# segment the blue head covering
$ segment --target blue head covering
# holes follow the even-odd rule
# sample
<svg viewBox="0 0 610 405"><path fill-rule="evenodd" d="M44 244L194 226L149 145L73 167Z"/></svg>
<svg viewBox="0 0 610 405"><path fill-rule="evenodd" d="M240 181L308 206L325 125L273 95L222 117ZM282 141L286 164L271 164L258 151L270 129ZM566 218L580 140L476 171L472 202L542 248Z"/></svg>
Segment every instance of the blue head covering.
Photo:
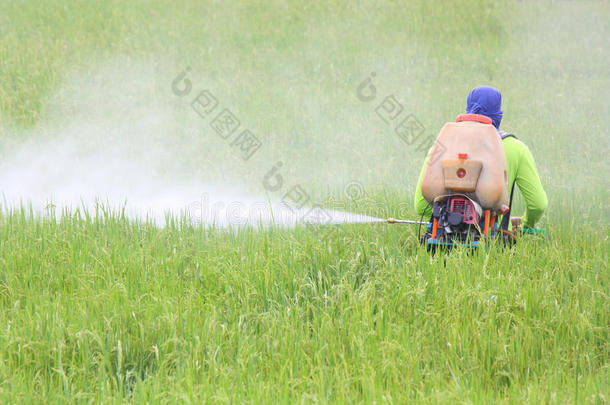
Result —
<svg viewBox="0 0 610 405"><path fill-rule="evenodd" d="M503 113L501 109L501 93L493 87L489 86L480 86L473 89L469 94L467 98L467 107L466 112L472 114L480 114L489 117L492 121L493 125L499 130L499 126L502 119Z"/></svg>

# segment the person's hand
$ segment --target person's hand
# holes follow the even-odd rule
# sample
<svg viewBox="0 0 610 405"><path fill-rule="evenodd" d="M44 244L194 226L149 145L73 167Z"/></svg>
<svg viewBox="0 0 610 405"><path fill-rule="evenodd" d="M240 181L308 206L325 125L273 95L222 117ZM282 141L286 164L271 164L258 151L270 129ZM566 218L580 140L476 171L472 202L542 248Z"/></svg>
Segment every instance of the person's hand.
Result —
<svg viewBox="0 0 610 405"><path fill-rule="evenodd" d="M511 223L513 228L517 228L520 227L521 223L521 217L511 217Z"/></svg>
<svg viewBox="0 0 610 405"><path fill-rule="evenodd" d="M523 234L534 235L539 235L546 236L546 232L545 230L540 228L536 228L524 227L523 231L522 232Z"/></svg>

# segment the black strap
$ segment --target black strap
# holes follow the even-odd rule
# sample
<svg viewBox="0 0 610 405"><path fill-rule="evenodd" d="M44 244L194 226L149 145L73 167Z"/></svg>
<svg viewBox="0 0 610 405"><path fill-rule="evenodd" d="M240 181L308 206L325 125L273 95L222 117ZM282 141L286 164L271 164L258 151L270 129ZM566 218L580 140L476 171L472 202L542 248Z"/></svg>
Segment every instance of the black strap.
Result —
<svg viewBox="0 0 610 405"><path fill-rule="evenodd" d="M503 217L500 225L500 229L508 230L508 226L510 219L510 215L512 207L513 197L514 192L515 184L516 181L514 181L511 188L510 198L509 205L509 209L507 213L503 215ZM514 137L512 138L518 139L514 134L505 132L506 131L499 131L502 140L509 137Z"/></svg>
<svg viewBox="0 0 610 405"><path fill-rule="evenodd" d="M499 131L500 136L502 140L509 137L514 137L512 138L518 139L514 134L505 132L506 131Z"/></svg>
<svg viewBox="0 0 610 405"><path fill-rule="evenodd" d="M509 205L509 209L507 213L503 214L503 217L500 225L500 229L508 230L508 225L509 223L512 206L514 190L516 181L514 181L511 188L510 198Z"/></svg>

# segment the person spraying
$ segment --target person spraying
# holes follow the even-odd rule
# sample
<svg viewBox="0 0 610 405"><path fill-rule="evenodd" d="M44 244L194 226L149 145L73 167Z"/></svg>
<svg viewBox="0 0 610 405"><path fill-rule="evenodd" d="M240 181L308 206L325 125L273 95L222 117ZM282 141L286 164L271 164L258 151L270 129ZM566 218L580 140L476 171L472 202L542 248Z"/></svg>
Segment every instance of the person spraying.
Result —
<svg viewBox="0 0 610 405"><path fill-rule="evenodd" d="M503 114L501 107L501 93L491 86L481 86L473 89L468 95L466 113L459 116L455 123L446 123L424 162L418 181L414 199L415 209L418 215L431 217L427 239L429 244L450 244L454 242L477 241L479 237L507 233L510 219L513 229L523 226L525 232L531 232L547 208L548 200L540 179L532 153L527 146L513 135L499 129ZM509 217L516 184L524 198L526 208L523 216Z"/></svg>

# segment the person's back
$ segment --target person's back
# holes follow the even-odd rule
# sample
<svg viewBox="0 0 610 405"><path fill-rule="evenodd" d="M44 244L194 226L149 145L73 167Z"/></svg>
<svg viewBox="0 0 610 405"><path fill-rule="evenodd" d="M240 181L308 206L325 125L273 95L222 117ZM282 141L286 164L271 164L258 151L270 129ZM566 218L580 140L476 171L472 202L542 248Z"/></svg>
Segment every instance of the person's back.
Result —
<svg viewBox="0 0 610 405"><path fill-rule="evenodd" d="M508 183L511 188L516 183L525 200L526 206L526 212L522 219L517 217L513 222L517 224L521 222L525 228L533 228L544 212L548 204L547 196L542 186L533 157L528 147L514 136L499 130L499 126L502 118L501 103L501 95L496 89L486 86L474 88L470 93L467 102L467 113L484 115L490 118L501 136L506 156L508 171ZM422 168L417 185L414 202L417 214L428 216L432 215L432 208L423 196L421 189L422 178L428 161L427 157Z"/></svg>

